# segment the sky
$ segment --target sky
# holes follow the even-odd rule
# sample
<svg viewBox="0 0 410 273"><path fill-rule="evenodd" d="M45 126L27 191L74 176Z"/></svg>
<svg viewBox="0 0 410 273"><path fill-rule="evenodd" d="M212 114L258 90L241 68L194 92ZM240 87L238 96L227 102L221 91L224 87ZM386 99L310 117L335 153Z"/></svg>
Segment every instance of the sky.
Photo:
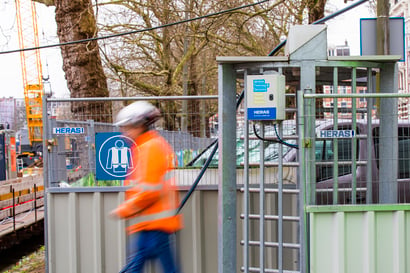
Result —
<svg viewBox="0 0 410 273"><path fill-rule="evenodd" d="M328 28L328 46L343 45L346 40L351 47L351 55L360 55L360 30L359 23L361 17L366 18L375 17L371 14L367 2L327 22ZM55 97L68 97L69 93L62 69L62 59L59 47L40 49L41 62L42 62L43 77L48 77L49 81L45 85L46 90L51 90ZM24 98L20 59L20 53L11 53L9 54L0 54L0 80L1 84L0 93L0 97L7 97ZM0 52L18 49L18 35L16 21L15 0L0 0ZM54 7L47 7L41 4L36 4L36 10L38 17L38 25L40 45L58 44L58 39L56 33L56 25L54 16ZM329 14L350 5L352 2L344 4L344 0L329 0L326 9ZM277 45L272 45L272 50L273 48Z"/></svg>
<svg viewBox="0 0 410 273"><path fill-rule="evenodd" d="M327 31L328 39L328 47L338 45L344 45L346 40L350 48L350 55L360 55L360 18L375 18L374 12L369 6L368 1L367 3L362 4L357 7L346 12L334 18L327 22L328 27ZM350 1L346 4L344 4L344 0L329 0L326 9L329 13L327 15L344 8L357 1Z"/></svg>
<svg viewBox="0 0 410 273"><path fill-rule="evenodd" d="M10 54L0 54L0 80L1 84L0 93L0 97L10 97L23 98L24 96L20 58L20 53L12 53ZM52 48L48 49L42 49L40 53L42 65L43 77L49 77L49 81L45 86L46 90L51 89L59 97L69 96L68 90L62 69L62 58L59 48ZM0 52L5 51L19 49L15 4L15 0L0 0ZM59 42L56 34L56 25L54 17L54 7L47 7L44 5L36 4L36 9L38 20L39 41L40 45L55 44Z"/></svg>

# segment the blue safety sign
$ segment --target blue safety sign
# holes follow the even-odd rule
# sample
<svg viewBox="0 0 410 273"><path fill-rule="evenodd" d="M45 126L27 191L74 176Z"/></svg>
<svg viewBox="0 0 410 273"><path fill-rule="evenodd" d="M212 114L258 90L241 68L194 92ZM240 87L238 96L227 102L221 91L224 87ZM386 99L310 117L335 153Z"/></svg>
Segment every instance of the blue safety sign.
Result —
<svg viewBox="0 0 410 273"><path fill-rule="evenodd" d="M118 132L105 132L103 133L96 133L95 137L96 149L96 176L97 180L125 180L125 178L135 170L130 148L134 143L134 141Z"/></svg>

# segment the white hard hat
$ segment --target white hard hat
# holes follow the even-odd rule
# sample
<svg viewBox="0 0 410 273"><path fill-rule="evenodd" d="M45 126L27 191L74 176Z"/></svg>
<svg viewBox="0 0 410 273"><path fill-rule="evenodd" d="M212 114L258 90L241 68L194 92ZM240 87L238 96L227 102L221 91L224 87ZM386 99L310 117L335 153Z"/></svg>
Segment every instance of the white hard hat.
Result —
<svg viewBox="0 0 410 273"><path fill-rule="evenodd" d="M140 125L144 125L148 126L158 120L160 116L159 110L151 104L147 102L143 101L139 101L131 104L127 106L120 110L120 111L117 115L114 125L119 126Z"/></svg>

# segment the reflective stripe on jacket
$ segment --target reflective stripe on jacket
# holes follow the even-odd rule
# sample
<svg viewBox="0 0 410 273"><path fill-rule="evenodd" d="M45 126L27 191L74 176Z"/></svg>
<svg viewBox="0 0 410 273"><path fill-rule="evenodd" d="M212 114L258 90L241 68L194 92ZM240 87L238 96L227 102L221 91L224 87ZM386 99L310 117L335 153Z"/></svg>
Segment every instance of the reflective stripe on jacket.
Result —
<svg viewBox="0 0 410 273"><path fill-rule="evenodd" d="M182 216L176 214L179 203L178 193L174 184L174 178L170 175L174 166L174 154L172 149L165 139L159 135L156 131L148 131L139 136L136 140L136 145L132 149L132 153L136 170L125 180L125 185L132 186L125 192L125 202L118 207L117 214L123 218L132 218L132 223L127 229L129 233L133 233L143 230L159 230L171 233L176 231L182 228Z"/></svg>

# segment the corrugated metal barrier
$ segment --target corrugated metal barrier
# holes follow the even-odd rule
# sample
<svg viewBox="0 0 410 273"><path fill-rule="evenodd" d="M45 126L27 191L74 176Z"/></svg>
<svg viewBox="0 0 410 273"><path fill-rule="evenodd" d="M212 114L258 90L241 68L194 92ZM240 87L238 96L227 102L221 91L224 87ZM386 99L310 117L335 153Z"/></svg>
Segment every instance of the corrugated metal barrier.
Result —
<svg viewBox="0 0 410 273"><path fill-rule="evenodd" d="M313 206L308 208L310 223L310 272L319 273L357 272L364 273L403 273L410 272L410 204L398 204L396 205L357 205L328 207L324 206Z"/></svg>
<svg viewBox="0 0 410 273"><path fill-rule="evenodd" d="M119 272L126 260L127 238L125 230L126 221L117 220L109 217L109 212L113 209L123 200L125 187L84 187L80 188L47 188L47 237L48 242L47 255L48 273L85 273L89 272L108 273ZM218 272L218 230L217 226L218 216L218 193L216 185L212 186L199 186L182 210L185 225L184 229L176 234L176 243L177 255L183 272L198 273ZM285 213L290 215L296 213L297 209L294 197L284 198ZM297 242L297 227L293 225L287 228L284 235L287 242ZM237 244L238 261L237 268L241 268L242 258L241 244L242 228L239 224ZM290 253L284 257L284 263L291 267L298 259L296 253ZM145 273L159 272L154 264L147 264ZM257 192L250 196L250 201L256 205L259 199ZM238 188L238 206L242 207L243 194ZM266 234L271 238L276 238L277 230L273 228ZM253 263L259 259L256 251L249 262ZM256 237L258 233L257 226L251 227ZM185 188L181 192L181 197L186 194ZM278 263L272 259L271 263Z"/></svg>

